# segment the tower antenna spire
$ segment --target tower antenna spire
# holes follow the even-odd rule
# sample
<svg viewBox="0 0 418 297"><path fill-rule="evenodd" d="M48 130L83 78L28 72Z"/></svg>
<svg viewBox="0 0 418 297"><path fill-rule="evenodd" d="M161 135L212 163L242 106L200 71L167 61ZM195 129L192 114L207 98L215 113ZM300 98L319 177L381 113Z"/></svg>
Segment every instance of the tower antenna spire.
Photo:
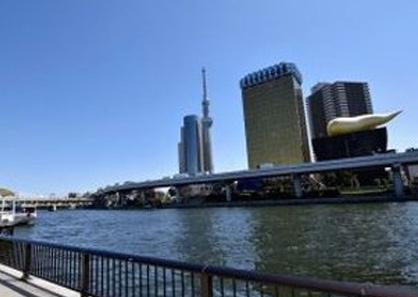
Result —
<svg viewBox="0 0 418 297"><path fill-rule="evenodd" d="M202 107L203 116L201 122L202 120L202 136L203 142L202 140L203 148L203 163L204 172L213 173L213 166L212 153L211 144L210 129L213 123L212 119L209 115L209 108L210 102L207 95L206 75L206 71L204 67L202 67L202 86L203 90Z"/></svg>
<svg viewBox="0 0 418 297"><path fill-rule="evenodd" d="M208 118L209 116L209 101L207 96L207 92L206 75L206 71L204 67L202 67L202 79L203 97L202 103L203 111L203 116L204 118Z"/></svg>
<svg viewBox="0 0 418 297"><path fill-rule="evenodd" d="M202 67L202 78L203 94L203 100L207 100L207 94L206 77L206 71L204 67Z"/></svg>

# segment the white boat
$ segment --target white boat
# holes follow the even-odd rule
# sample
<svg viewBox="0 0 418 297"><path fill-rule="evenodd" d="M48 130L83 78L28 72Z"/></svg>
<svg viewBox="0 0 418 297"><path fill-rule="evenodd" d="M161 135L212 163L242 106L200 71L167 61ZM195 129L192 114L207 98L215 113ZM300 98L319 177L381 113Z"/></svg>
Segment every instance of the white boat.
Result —
<svg viewBox="0 0 418 297"><path fill-rule="evenodd" d="M6 204L4 199L2 199L2 204L0 214L0 227L16 226L21 225L34 225L37 215L36 208L27 208L20 211L16 210L16 200L10 200L12 204L11 210L6 208Z"/></svg>

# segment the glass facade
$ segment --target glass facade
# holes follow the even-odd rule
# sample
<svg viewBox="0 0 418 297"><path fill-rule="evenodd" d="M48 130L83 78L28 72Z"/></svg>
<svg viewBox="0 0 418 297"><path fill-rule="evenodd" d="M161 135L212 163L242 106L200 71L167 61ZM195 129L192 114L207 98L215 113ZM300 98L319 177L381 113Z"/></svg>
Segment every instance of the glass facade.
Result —
<svg viewBox="0 0 418 297"><path fill-rule="evenodd" d="M184 117L183 122L183 126L181 130L181 141L179 147L180 173L187 173L190 175L195 175L198 173L203 171L203 160L201 122L200 118L196 115L189 115Z"/></svg>
<svg viewBox="0 0 418 297"><path fill-rule="evenodd" d="M309 96L307 101L308 113L310 122L311 134L313 138L323 137L327 137L327 119L325 107L325 100L323 92L316 92Z"/></svg>
<svg viewBox="0 0 418 297"><path fill-rule="evenodd" d="M243 101L248 161L249 168L256 168L264 163L281 164L293 164L310 161L310 158L303 101L301 86L302 78L295 65L291 63L282 63L248 75L241 80L242 97Z"/></svg>
<svg viewBox="0 0 418 297"><path fill-rule="evenodd" d="M333 83L320 83L313 87L311 95L307 99L308 110L311 127L312 138L316 138L327 137L327 126L328 122L338 117L349 117L373 113L370 95L368 85L366 82L352 82L338 81Z"/></svg>

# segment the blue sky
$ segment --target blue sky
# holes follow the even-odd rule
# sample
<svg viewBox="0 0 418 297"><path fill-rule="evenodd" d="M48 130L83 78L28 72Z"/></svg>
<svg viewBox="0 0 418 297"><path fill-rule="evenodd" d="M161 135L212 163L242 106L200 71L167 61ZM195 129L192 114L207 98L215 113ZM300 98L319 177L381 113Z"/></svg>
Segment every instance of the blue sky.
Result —
<svg viewBox="0 0 418 297"><path fill-rule="evenodd" d="M213 134L215 170L220 171L246 168L246 151L239 79L247 73L281 61L295 62L304 76L304 94L308 95L310 87L318 81L361 80L369 82L375 112L386 112L401 109L405 111L389 126L389 145L400 150L418 145L417 129L418 125L418 1L334 1L224 0L202 1L77 0L65 1L48 0L28 1L2 0L0 4L0 99L2 110L0 118L0 185L26 193L42 193L95 190L99 186L130 180L136 181L174 174L177 169L177 143L183 114L200 112L201 89L200 70L203 65L207 67L211 112L214 119Z"/></svg>

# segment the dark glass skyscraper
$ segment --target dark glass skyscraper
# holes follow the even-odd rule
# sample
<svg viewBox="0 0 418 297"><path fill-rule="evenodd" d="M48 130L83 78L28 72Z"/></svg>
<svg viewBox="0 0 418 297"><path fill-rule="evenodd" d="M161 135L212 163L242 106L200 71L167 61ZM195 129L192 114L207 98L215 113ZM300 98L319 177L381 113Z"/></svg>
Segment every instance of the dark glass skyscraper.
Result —
<svg viewBox="0 0 418 297"><path fill-rule="evenodd" d="M332 120L339 117L351 117L360 115L373 113L372 105L367 82L358 82L338 81L333 83L318 83L312 89L311 94L307 99L308 112L311 124L312 146L317 161L343 158L356 157L386 152L387 146L387 132L386 128L382 128L350 133L337 136L328 136L327 131L327 124Z"/></svg>
<svg viewBox="0 0 418 297"><path fill-rule="evenodd" d="M249 168L255 168L265 163L280 164L292 164L310 161L310 159L302 91L301 87L302 77L295 64L291 63L281 63L247 75L240 82L244 111L248 161Z"/></svg>
<svg viewBox="0 0 418 297"><path fill-rule="evenodd" d="M358 82L339 81L332 83L319 83L314 86L311 91L311 95L307 97L308 112L310 120L311 133L313 139L327 136L327 131L326 129L328 122L338 117L350 117L365 114L369 114L373 112L368 85L366 82Z"/></svg>
<svg viewBox="0 0 418 297"><path fill-rule="evenodd" d="M180 173L187 173L190 175L195 175L198 173L203 171L203 161L202 138L202 132L201 121L197 115L189 115L184 117L183 121L183 125L181 129L181 140L179 144L179 169Z"/></svg>

